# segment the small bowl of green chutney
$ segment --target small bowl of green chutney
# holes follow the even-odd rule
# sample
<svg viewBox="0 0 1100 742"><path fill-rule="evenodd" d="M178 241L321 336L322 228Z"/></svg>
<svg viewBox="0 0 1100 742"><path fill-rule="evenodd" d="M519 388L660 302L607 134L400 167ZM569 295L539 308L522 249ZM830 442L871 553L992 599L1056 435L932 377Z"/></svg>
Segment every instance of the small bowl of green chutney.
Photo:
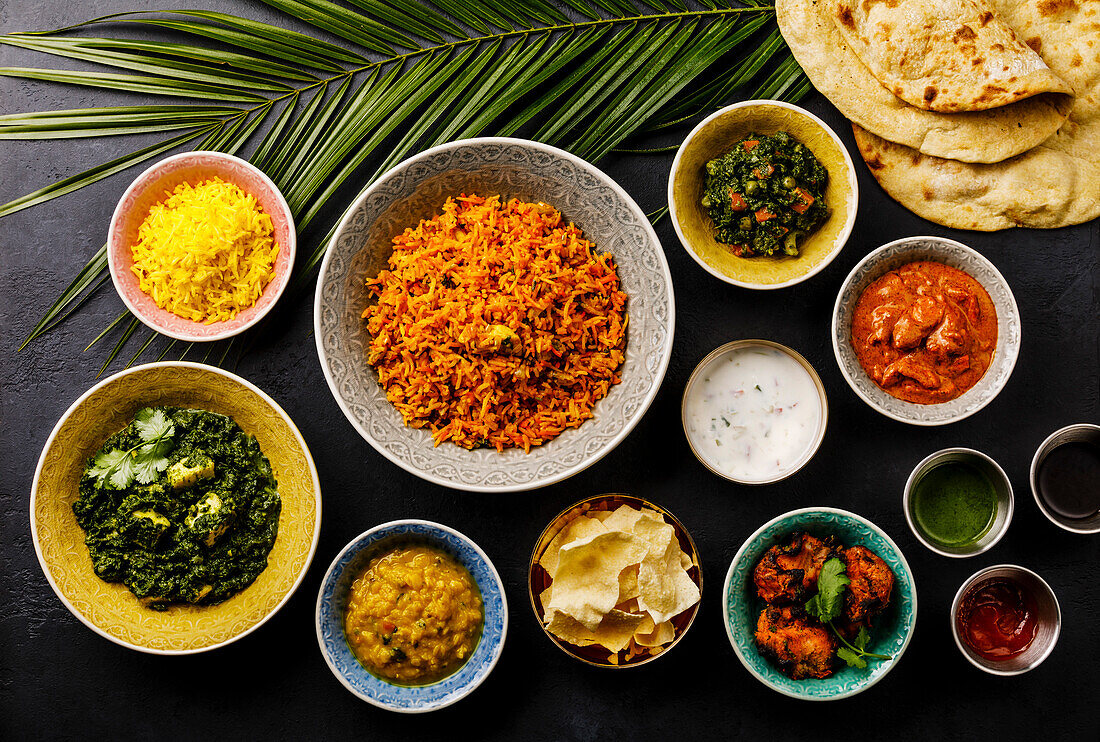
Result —
<svg viewBox="0 0 1100 742"><path fill-rule="evenodd" d="M920 462L911 473L904 490L903 506L909 527L920 542L929 549L944 556L960 558L973 556L989 550L1003 537L1011 522L1014 510L1014 497L1011 484L1002 468L989 456L973 449L957 447L937 451Z"/></svg>

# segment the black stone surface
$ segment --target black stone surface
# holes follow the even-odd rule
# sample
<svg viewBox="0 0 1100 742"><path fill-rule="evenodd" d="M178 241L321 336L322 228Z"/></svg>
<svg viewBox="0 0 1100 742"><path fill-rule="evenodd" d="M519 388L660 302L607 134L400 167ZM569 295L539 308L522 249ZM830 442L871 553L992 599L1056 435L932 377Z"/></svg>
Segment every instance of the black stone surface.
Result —
<svg viewBox="0 0 1100 742"><path fill-rule="evenodd" d="M0 221L2 348L0 458L0 739L564 739L943 739L1054 740L1098 739L1100 536L1069 535L1045 521L1031 497L1026 473L1035 448L1054 429L1073 422L1100 422L1100 234L1096 223L1052 231L956 232L923 221L889 200L860 165L861 207L852 240L826 271L796 288L763 293L733 288L708 275L685 254L666 219L658 228L675 280L678 313L674 354L660 394L639 427L601 463L563 483L527 494L479 495L428 485L387 462L356 434L328 393L311 334L311 296L283 308L275 329L234 369L275 397L301 428L318 464L324 501L321 536L313 564L297 594L267 625L234 645L197 656L161 657L130 651L99 637L73 618L50 588L35 557L27 508L34 466L51 428L71 403L94 382L106 349L82 350L122 308L109 284L59 329L17 353L29 329L104 240L113 207L137 169ZM821 705L790 700L757 683L738 663L722 628L719 593L729 562L744 539L764 521L789 509L814 505L846 507L875 521L901 546L915 572L920 611L913 641L898 665L880 684L853 699ZM313 629L314 600L324 570L345 542L376 523L404 516L437 520L467 533L489 553L504 579L512 615L500 665L478 691L455 706L426 716L395 715L367 705L346 692L323 663ZM827 335L836 290L857 259L885 241L916 234L946 235L977 248L998 266L1014 290L1024 320L1020 361L1004 392L984 411L960 423L929 430L893 422L870 409L843 383ZM700 547L706 582L701 613L691 632L673 652L647 667L622 672L596 671L565 656L544 637L528 605L524 578L531 547L549 518L572 501L607 490L641 494L671 509L689 529ZM680 395L691 369L714 346L741 337L771 338L797 349L818 369L829 395L831 421L822 449L798 476L760 489L733 485L710 474L691 456L679 423ZM1026 676L1004 679L981 674L964 660L951 641L947 614L956 589L974 570L1005 561L1028 566L1048 580L1062 604L1064 633L1051 658ZM901 508L902 487L912 467L929 452L957 444L981 449L1003 464L1016 491L1016 516L1004 541L983 556L961 560L942 558L923 548L908 531ZM0 203L133 149L135 139L123 138L0 143ZM0 2L0 31L41 30L145 4L124 0L22 2ZM0 113L142 101L141 97L0 78ZM612 157L600 163L648 212L664 204L671 155ZM216 8L299 27L259 3L207 1L159 5ZM853 153L852 135L835 109L815 93L804 104L835 127ZM0 46L0 66L49 66L44 57ZM330 212L335 216L354 192L341 193Z"/></svg>

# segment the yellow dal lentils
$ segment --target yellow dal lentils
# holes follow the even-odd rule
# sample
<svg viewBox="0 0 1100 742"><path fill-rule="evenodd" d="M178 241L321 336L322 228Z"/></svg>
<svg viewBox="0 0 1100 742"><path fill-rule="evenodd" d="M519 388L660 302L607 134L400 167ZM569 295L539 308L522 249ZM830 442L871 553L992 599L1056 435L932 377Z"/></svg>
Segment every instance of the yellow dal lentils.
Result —
<svg viewBox="0 0 1100 742"><path fill-rule="evenodd" d="M470 657L480 637L483 618L481 594L469 572L450 556L432 547L413 545L393 548L373 558L352 586L345 618L345 630L348 643L358 660L370 671L381 678L403 684L420 685L435 682L454 672Z"/></svg>

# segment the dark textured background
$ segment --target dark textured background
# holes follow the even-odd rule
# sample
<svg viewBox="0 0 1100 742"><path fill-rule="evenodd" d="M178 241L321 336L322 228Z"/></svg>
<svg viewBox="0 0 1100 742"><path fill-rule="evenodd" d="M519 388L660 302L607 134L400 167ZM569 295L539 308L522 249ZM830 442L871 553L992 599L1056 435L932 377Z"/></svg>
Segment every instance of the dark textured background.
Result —
<svg viewBox="0 0 1100 742"><path fill-rule="evenodd" d="M296 421L316 457L325 502L317 556L297 594L267 625L232 646L196 656L160 657L129 651L92 633L68 613L49 587L35 558L28 522L29 491L37 457L55 421L94 380L106 349L81 350L122 307L109 286L60 329L16 353L28 330L103 241L114 205L137 169L0 221L2 351L0 457L0 739L189 739L432 738L446 734L501 739L709 738L1098 739L1100 726L1094 704L1100 689L1099 537L1067 534L1045 521L1031 497L1027 477L1031 454L1050 431L1072 422L1100 422L1100 236L1097 223L1051 232L958 233L923 221L890 201L860 165L861 209L851 241L830 267L803 285L770 293L733 288L709 276L686 255L667 220L657 226L676 282L678 318L673 358L659 396L641 424L610 456L566 482L534 492L494 496L465 493L426 484L390 464L358 437L329 394L316 358L309 296L283 309L277 330L234 369L272 395ZM906 655L881 683L854 699L813 705L782 697L757 682L740 666L723 632L718 595L725 572L740 543L764 521L794 507L836 505L869 517L897 540L914 570L920 598L916 633ZM437 520L467 533L488 552L503 576L512 613L506 649L495 672L472 696L451 708L419 718L390 714L355 699L331 676L317 648L311 616L323 570L346 541L374 524L403 516ZM928 430L887 420L859 401L840 376L828 339L830 315L839 283L861 256L886 241L918 233L949 236L977 248L997 265L1012 286L1024 318L1021 361L1003 393L981 413L953 425ZM641 494L671 509L690 530L701 550L707 586L695 628L673 652L647 667L625 672L596 671L564 656L542 634L528 606L524 579L531 546L550 517L577 499L608 490ZM714 346L741 337L771 338L799 350L818 369L830 397L830 427L820 452L801 473L783 483L758 488L735 486L710 474L691 456L679 423L680 395L691 369ZM1061 642L1045 664L1025 676L1005 679L982 674L962 659L951 639L947 614L957 586L976 569L1002 561L1023 564L1047 578L1061 602L1064 620ZM1003 464L1017 492L1017 514L1005 539L989 553L965 561L940 557L923 548L908 531L901 508L902 487L911 468L929 452L955 444L979 448ZM0 143L0 203L133 149L133 138ZM0 0L0 31L40 30L143 5L129 0L87 2ZM0 113L141 101L139 97L0 78ZM599 164L649 211L663 205L671 155L611 158ZM163 2L163 6L215 8L298 26L255 3ZM854 153L850 132L836 111L816 93L803 103L834 125ZM49 66L44 57L0 47L0 66ZM347 192L332 206L333 219L354 193Z"/></svg>

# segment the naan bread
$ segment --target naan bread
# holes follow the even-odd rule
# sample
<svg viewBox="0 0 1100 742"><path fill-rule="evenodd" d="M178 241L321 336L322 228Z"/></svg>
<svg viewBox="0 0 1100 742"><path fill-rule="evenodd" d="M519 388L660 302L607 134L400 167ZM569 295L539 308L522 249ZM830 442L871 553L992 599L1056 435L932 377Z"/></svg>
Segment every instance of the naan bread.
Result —
<svg viewBox="0 0 1100 742"><path fill-rule="evenodd" d="M1004 106L1041 93L1072 93L1066 83L1054 74L1037 52L1025 44L985 0L831 0L833 20L850 48L882 85L906 102L918 108L949 113L984 110Z"/></svg>
<svg viewBox="0 0 1100 742"><path fill-rule="evenodd" d="M924 110L908 104L883 87L847 44L833 20L828 7L834 0L776 0L776 8L779 27L788 45L813 84L849 119L881 137L913 148L925 154L968 162L988 163L997 162L1031 149L1051 136L1064 122L1072 101L1070 96L1059 93L1043 93L1006 106L985 111L948 114Z"/></svg>
<svg viewBox="0 0 1100 742"><path fill-rule="evenodd" d="M997 10L1028 44L1039 49L1052 69L1072 86L1077 97L1065 126L1037 147L1009 160L994 164L968 164L924 155L913 149L887 141L853 124L858 148L875 178L892 197L907 208L930 221L953 228L990 231L1013 227L1053 228L1085 222L1100 216L1100 0L997 0Z"/></svg>

